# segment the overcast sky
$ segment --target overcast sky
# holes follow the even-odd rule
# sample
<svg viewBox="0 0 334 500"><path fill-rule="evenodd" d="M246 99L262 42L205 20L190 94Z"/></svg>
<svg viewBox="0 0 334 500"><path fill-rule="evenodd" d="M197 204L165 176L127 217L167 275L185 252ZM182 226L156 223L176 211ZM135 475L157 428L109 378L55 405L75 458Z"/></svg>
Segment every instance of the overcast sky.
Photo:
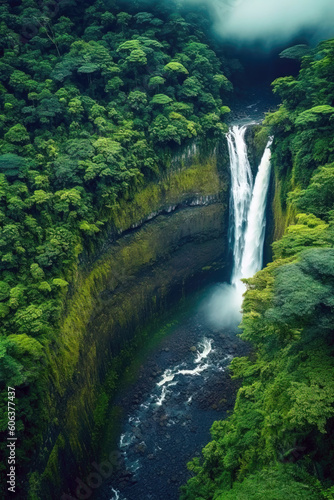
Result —
<svg viewBox="0 0 334 500"><path fill-rule="evenodd" d="M206 0L215 13L215 30L225 38L242 42L251 42L260 39L269 45L287 42L304 28L314 28L314 41L324 38L334 37L334 0ZM203 3L199 0L182 0L189 3Z"/></svg>

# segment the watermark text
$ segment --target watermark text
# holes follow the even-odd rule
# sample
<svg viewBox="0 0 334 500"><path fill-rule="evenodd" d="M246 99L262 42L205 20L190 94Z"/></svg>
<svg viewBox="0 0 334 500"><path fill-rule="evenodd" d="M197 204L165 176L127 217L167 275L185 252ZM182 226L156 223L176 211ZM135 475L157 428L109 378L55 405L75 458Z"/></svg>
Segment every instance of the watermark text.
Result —
<svg viewBox="0 0 334 500"><path fill-rule="evenodd" d="M16 396L15 392L15 388L8 387L8 408L7 412L8 416L8 434L7 441L8 457L7 461L8 467L7 479L8 489L11 493L15 493L16 483L16 443L17 439L16 434L16 415L15 400Z"/></svg>

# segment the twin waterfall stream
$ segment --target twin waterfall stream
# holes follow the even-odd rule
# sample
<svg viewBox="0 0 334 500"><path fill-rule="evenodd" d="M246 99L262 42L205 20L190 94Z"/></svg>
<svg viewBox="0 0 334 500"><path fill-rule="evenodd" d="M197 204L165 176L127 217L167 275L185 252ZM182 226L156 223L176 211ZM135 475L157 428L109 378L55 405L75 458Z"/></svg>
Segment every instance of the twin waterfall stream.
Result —
<svg viewBox="0 0 334 500"><path fill-rule="evenodd" d="M230 244L233 249L233 268L231 282L232 290L235 300L235 310L241 307L242 301L242 296L245 291L245 286L240 279L251 277L263 267L263 250L265 234L266 220L265 216L270 175L270 164L272 137L267 143L254 183L251 169L248 158L245 140L246 126L240 127L234 125L227 136L230 159L231 181L230 212L230 221L229 226Z"/></svg>
<svg viewBox="0 0 334 500"><path fill-rule="evenodd" d="M230 284L218 284L203 301L200 308L196 307L181 324L177 325L160 346L160 350L147 360L135 388L117 402L125 411L119 445L121 456L121 471L95 498L103 500L177 500L179 487L189 478L185 464L194 456L198 456L201 449L210 439L209 430L213 421L227 416L226 409L233 408L233 390L227 368L234 356L244 355L243 342L234 335L241 316L240 310L245 286L240 280L251 276L262 268L266 220L265 216L270 173L270 149L272 138L268 142L254 181L247 153L245 138L247 126L232 126L227 136L230 159L231 183L229 233L230 246L233 253L233 266ZM220 401L227 401L225 409Z"/></svg>

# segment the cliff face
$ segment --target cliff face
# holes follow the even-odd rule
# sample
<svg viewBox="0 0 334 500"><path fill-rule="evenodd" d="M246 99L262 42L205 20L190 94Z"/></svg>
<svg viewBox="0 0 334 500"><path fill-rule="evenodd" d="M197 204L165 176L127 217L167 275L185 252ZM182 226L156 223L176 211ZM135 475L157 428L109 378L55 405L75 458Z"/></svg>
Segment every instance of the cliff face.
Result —
<svg viewBox="0 0 334 500"><path fill-rule="evenodd" d="M47 405L49 424L43 452L30 479L30 498L54 498L75 485L75 476L81 477L89 468L90 463L99 459L99 438L101 429L105 426L107 412L110 420L110 408L118 374L125 369L139 342L145 325L160 315L186 294L196 289L206 280L222 271L226 262L227 223L229 190L228 159L226 144L222 142L214 147L205 148L194 145L169 159L167 171L158 181L147 185L140 190L132 201L124 201L114 213L113 224L105 235L104 242L94 256L84 257L78 269L58 342L49 353L49 398Z"/></svg>

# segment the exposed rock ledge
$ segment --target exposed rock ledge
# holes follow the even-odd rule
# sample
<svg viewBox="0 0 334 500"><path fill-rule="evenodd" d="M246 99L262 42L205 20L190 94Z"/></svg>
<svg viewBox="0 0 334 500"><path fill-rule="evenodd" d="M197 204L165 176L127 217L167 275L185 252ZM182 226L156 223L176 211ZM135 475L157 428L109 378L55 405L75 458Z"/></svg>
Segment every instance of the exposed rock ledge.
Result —
<svg viewBox="0 0 334 500"><path fill-rule="evenodd" d="M115 364L125 346L154 315L159 315L189 291L197 288L216 271L224 267L227 235L227 214L229 185L228 164L225 141L200 158L196 147L185 153L186 164L181 153L170 170L157 182L146 185L131 202L122 202L113 215L113 223L106 234L104 243L93 256L84 256L78 269L58 342L50 353L49 378L48 428L45 438L44 449L38 458L30 486L40 500L54 498L72 485L77 475L83 474L91 462L99 459L98 438L110 394L108 388Z"/></svg>

